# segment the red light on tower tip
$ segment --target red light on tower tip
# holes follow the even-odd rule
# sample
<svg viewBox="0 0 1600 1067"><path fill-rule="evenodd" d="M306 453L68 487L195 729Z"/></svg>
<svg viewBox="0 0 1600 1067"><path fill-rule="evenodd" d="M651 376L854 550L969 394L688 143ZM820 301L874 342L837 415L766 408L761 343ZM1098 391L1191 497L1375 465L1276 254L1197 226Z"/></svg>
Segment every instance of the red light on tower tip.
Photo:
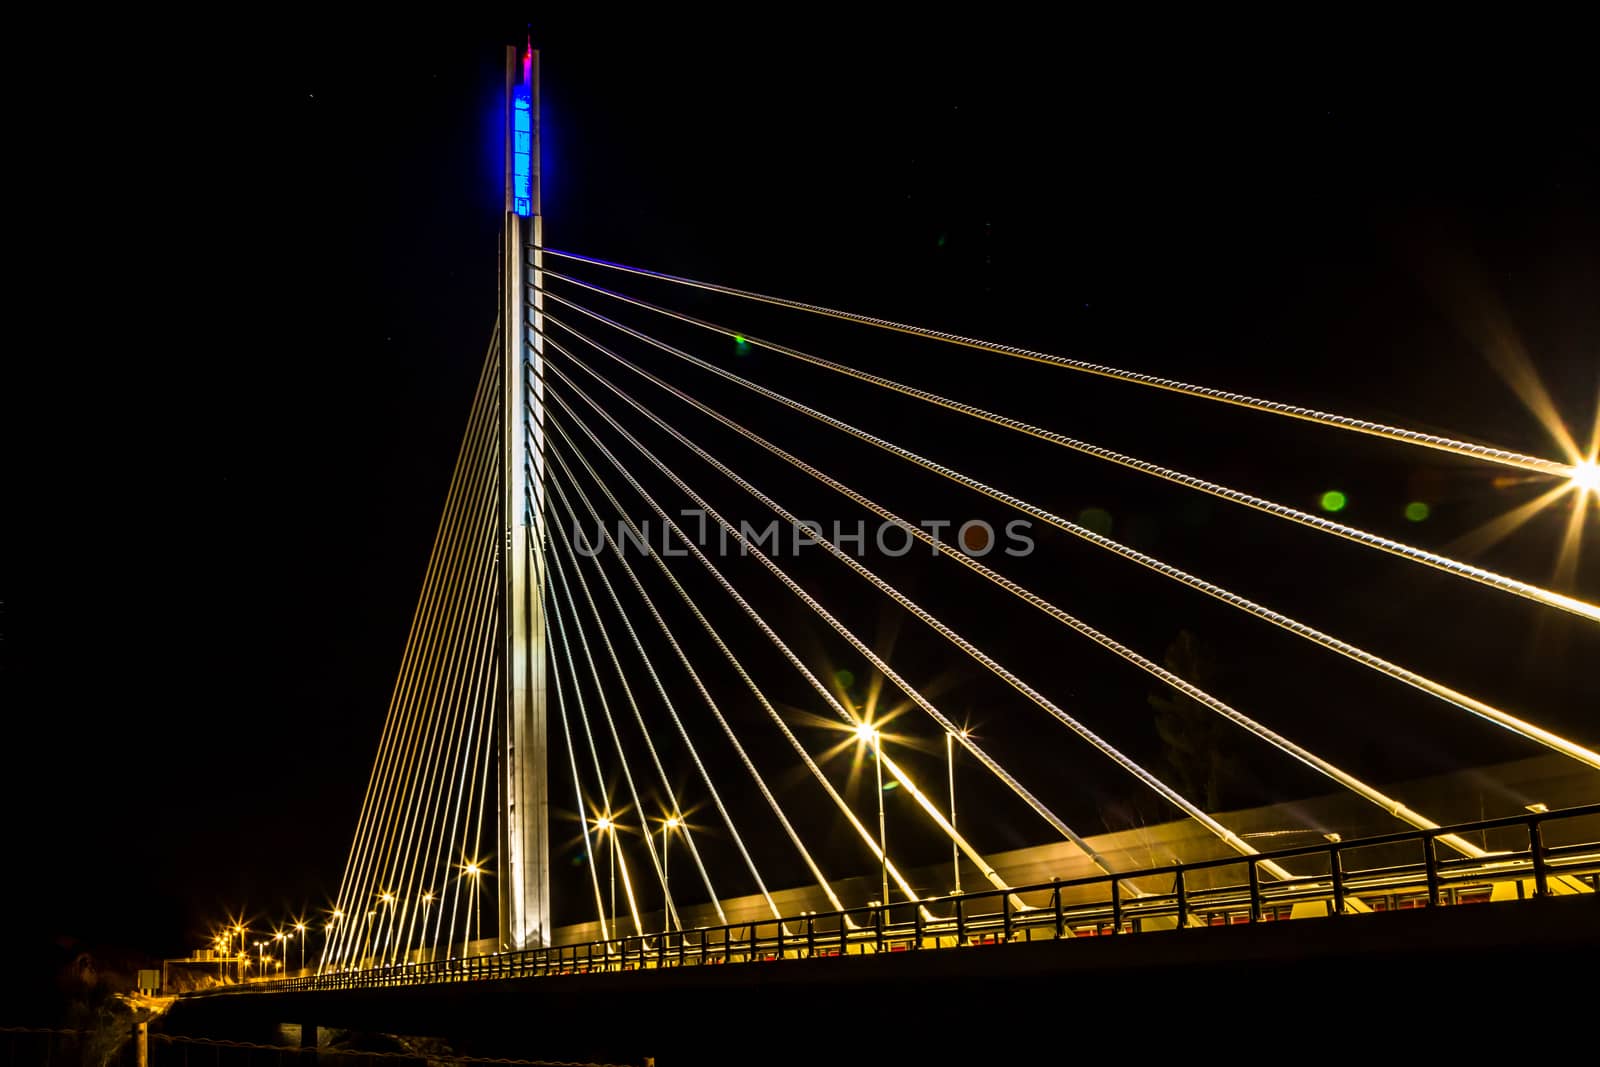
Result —
<svg viewBox="0 0 1600 1067"><path fill-rule="evenodd" d="M531 36L524 51L522 63L522 79L524 85L531 85L532 77L532 59Z"/></svg>

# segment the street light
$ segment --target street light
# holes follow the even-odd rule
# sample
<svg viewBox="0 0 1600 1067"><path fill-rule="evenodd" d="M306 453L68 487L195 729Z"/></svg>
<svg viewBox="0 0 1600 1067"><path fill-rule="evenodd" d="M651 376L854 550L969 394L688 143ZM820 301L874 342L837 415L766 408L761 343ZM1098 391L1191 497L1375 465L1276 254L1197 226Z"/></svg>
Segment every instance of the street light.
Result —
<svg viewBox="0 0 1600 1067"><path fill-rule="evenodd" d="M956 826L956 800L954 766L954 745L956 736L954 732L947 731L946 739L947 759L950 805L949 816L952 832ZM961 894L960 873L960 855L959 844L952 838L953 875L953 893ZM966 739L970 732L964 727L959 732L961 738Z"/></svg>
<svg viewBox="0 0 1600 1067"><path fill-rule="evenodd" d="M614 939L618 936L616 930L616 857L615 822L607 815L603 815L596 820L597 831L608 836L610 859L610 903L608 919L610 936Z"/></svg>
<svg viewBox="0 0 1600 1067"><path fill-rule="evenodd" d="M266 941L259 941L255 944L258 949L258 968L261 976L264 980L266 974L265 961L265 951Z"/></svg>
<svg viewBox="0 0 1600 1067"><path fill-rule="evenodd" d="M379 901L390 908L382 950L387 952L390 936L394 932L395 920L394 906L396 898L391 891L385 890L380 893Z"/></svg>
<svg viewBox="0 0 1600 1067"><path fill-rule="evenodd" d="M430 890L426 890L422 895L421 899L424 913L422 935L423 948L426 949L428 944L427 940L428 930L428 917L431 903L434 898L434 893ZM431 963L431 951L427 956Z"/></svg>
<svg viewBox="0 0 1600 1067"><path fill-rule="evenodd" d="M285 974L287 974L287 945L292 936L286 932L280 931L274 935L274 940L282 943L282 961Z"/></svg>
<svg viewBox="0 0 1600 1067"><path fill-rule="evenodd" d="M670 932L672 909L669 888L670 862L669 863L671 832L682 828L683 824L677 815L671 815L664 821L663 836L663 889L664 901L663 932ZM682 928L680 918L679 925L680 932Z"/></svg>
<svg viewBox="0 0 1600 1067"><path fill-rule="evenodd" d="M301 947L300 959L301 965L300 971L303 975L306 969L305 959L307 932L307 925L303 920L296 923L294 926L295 931L299 934Z"/></svg>
<svg viewBox="0 0 1600 1067"><path fill-rule="evenodd" d="M886 842L886 830L883 791L881 733L867 722L861 722L855 728L854 732L857 740L870 742L873 750L876 774L879 833L879 846L882 890L881 904L886 907L889 901Z"/></svg>
<svg viewBox="0 0 1600 1067"><path fill-rule="evenodd" d="M477 915L477 906L479 879L482 869L476 861L470 861L463 866L464 874L472 880L469 891L469 912L464 932L467 938L464 945L463 956L470 955L470 948L473 938L472 922ZM481 933L481 919L478 925Z"/></svg>

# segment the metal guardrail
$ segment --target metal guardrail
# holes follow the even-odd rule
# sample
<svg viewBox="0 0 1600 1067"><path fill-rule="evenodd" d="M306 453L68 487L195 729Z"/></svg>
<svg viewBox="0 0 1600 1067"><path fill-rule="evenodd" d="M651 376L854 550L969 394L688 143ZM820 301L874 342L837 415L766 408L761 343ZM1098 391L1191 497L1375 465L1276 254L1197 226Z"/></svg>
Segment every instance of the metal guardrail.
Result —
<svg viewBox="0 0 1600 1067"><path fill-rule="evenodd" d="M362 988L739 963L1069 938L1089 934L1119 935L1160 929L1183 931L1207 916L1242 917L1253 923L1273 920L1281 908L1308 902L1325 902L1331 915L1347 915L1353 899L1405 895L1433 907L1459 899L1461 887L1532 881L1534 897L1551 896L1553 881L1600 876L1600 841L1554 847L1544 845L1545 824L1600 814L1600 803L1557 810L1308 846L938 898L586 942L560 946L330 972L288 979L253 982L185 995ZM1439 838L1522 827L1527 846L1476 857L1439 858ZM1351 870L1347 858L1366 849L1418 847L1416 860ZM1327 872L1264 881L1261 864L1308 858L1326 860ZM1243 868L1243 881L1206 885L1202 877L1231 868ZM1153 892L1130 883L1171 879L1170 889ZM1085 890L1100 893L1087 902L1064 899Z"/></svg>

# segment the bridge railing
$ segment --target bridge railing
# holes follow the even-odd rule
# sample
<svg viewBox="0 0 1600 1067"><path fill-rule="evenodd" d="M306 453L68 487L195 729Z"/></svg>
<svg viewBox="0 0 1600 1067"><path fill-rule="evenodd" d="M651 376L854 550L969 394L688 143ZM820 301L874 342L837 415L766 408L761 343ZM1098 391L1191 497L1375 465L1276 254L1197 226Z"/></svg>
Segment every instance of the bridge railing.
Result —
<svg viewBox="0 0 1600 1067"><path fill-rule="evenodd" d="M1600 879L1600 803L1345 841L1329 834L1326 843L943 897L569 944L546 948L345 970L190 994L359 988L730 964L1137 933L1360 911L1466 903L1512 895L1538 897L1593 890ZM1480 837L1479 855L1440 853L1470 835ZM1558 846L1545 843L1550 824L1560 824L1572 841ZM1313 871L1274 877L1288 862ZM1508 848L1488 850L1492 835Z"/></svg>

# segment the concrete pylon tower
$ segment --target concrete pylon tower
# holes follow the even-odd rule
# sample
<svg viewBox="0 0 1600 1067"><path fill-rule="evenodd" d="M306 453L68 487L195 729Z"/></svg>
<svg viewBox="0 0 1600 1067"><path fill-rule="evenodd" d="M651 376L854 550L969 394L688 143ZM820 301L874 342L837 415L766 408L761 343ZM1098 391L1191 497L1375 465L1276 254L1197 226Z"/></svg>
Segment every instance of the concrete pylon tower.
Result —
<svg viewBox="0 0 1600 1067"><path fill-rule="evenodd" d="M505 107L505 199L501 269L502 436L501 507L503 538L500 544L503 650L499 723L499 851L493 869L498 882L500 944L504 950L548 946L550 937L545 641L540 592L543 584L544 420L541 276L538 55L531 49L507 48Z"/></svg>

